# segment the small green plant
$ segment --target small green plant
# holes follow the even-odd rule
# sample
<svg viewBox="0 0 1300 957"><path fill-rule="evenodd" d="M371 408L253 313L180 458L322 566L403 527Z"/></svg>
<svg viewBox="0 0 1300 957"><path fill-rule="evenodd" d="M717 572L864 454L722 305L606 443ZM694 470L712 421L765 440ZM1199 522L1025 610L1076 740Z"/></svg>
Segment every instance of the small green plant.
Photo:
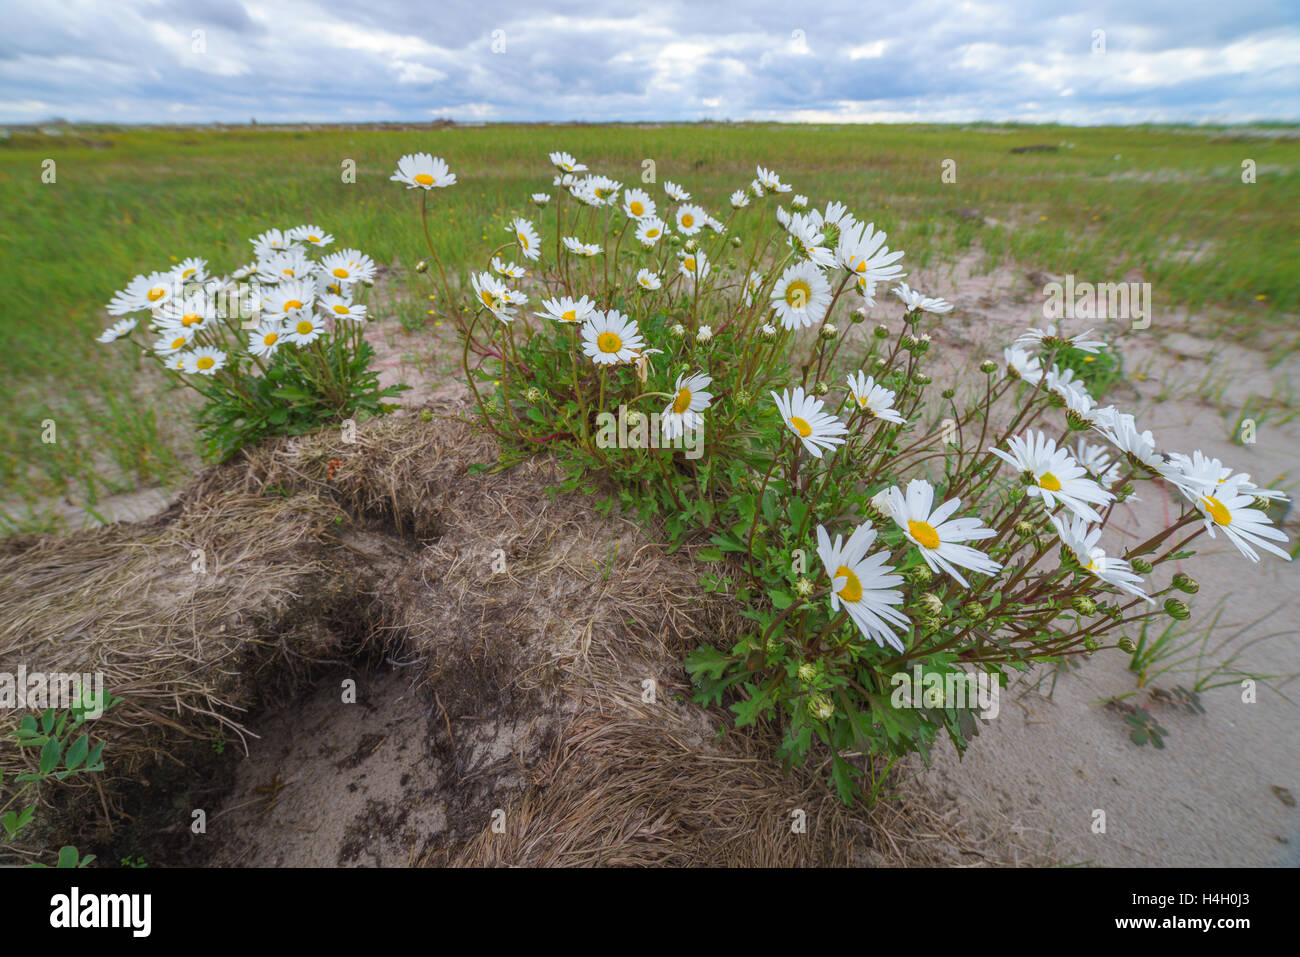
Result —
<svg viewBox="0 0 1300 957"><path fill-rule="evenodd" d="M87 720L87 713L96 711L95 702L83 699L61 713L49 707L38 717L25 715L11 737L20 748L40 748L37 771L19 772L13 779L14 792L0 808L0 825L4 829L6 841L12 843L18 834L31 824L36 814L37 802L24 806L23 796L48 781L64 781L74 776L102 771L104 743L91 744L89 732L82 730ZM85 867L94 861L95 855L81 856L74 846L65 846L58 851L57 867ZM105 712L121 700L110 696L102 707ZM38 863L30 866L45 867ZM0 786L5 783L0 776Z"/></svg>
<svg viewBox="0 0 1300 957"><path fill-rule="evenodd" d="M141 854L134 857L129 856L121 858L120 863L123 868L132 868L136 869L147 868L148 864L145 858Z"/></svg>
<svg viewBox="0 0 1300 957"><path fill-rule="evenodd" d="M1125 720L1132 728L1130 739L1139 746L1143 746L1149 743L1158 750L1164 748L1164 736L1168 733L1146 707L1135 709L1126 716Z"/></svg>

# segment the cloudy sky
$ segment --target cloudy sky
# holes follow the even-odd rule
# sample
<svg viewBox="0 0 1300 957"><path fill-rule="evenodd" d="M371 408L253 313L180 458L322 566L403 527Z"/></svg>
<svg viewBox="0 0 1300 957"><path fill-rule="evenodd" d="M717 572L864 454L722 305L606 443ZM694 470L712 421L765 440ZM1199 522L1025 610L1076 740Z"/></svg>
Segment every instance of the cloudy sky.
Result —
<svg viewBox="0 0 1300 957"><path fill-rule="evenodd" d="M1078 4L1065 0L920 0L669 2L495 2L491 0L114 0L0 0L0 123L29 123L51 118L137 123L427 120L443 116L462 121L767 119L816 122L1022 120L1076 123L1201 122L1300 119L1300 4L1293 0L1099 0Z"/></svg>

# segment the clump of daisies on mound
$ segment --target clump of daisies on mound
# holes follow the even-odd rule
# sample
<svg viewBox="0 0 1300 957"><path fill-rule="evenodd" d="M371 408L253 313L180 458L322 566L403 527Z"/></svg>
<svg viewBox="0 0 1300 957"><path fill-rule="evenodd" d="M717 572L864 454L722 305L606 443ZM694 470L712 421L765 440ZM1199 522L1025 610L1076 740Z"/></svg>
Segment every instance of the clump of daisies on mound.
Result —
<svg viewBox="0 0 1300 957"><path fill-rule="evenodd" d="M362 336L369 317L365 297L377 270L371 258L357 249L330 250L336 239L318 226L307 224L287 230L271 229L250 240L254 259L225 275L213 274L204 258L187 258L168 270L138 275L112 297L106 311L117 319L97 338L102 343L126 340L178 382L196 390L205 400L199 417L210 456L221 458L269 434L297 434L354 415L379 415L394 407L384 402L405 386L381 388L369 364L374 352Z"/></svg>
<svg viewBox="0 0 1300 957"><path fill-rule="evenodd" d="M567 152L556 151L550 176L501 221L502 235L464 289L453 289L431 242L428 250L446 302L469 300L451 315L461 333L463 363L484 422L516 456L552 452L567 472L563 487L595 492L599 475L624 509L656 521L709 565L701 586L737 596L750 626L728 649L701 648L686 661L703 701L728 703L742 724L768 721L783 729L782 756L800 762L816 751L845 800L878 791L872 757L927 751L942 731L964 749L980 708L971 681L980 672L997 685L1006 672L1126 644L1125 632L1154 616L1186 617L1190 576L1161 576L1199 534L1223 535L1248 558L1289 555L1261 503L1277 496L1201 453L1164 452L1129 416L1091 395L1086 361L1107 346L1090 331L1070 336L1052 327L1030 329L965 382L931 388L929 325L943 321L954 305L907 284L903 256L884 232L836 199L816 206L764 166L722 202L696 196L677 182L624 181L596 173ZM1187 504L1180 518L1123 547L1106 530L1114 511L1143 481L1170 485ZM403 156L393 178L421 192L422 220L438 213L429 200L455 178L441 158Z"/></svg>

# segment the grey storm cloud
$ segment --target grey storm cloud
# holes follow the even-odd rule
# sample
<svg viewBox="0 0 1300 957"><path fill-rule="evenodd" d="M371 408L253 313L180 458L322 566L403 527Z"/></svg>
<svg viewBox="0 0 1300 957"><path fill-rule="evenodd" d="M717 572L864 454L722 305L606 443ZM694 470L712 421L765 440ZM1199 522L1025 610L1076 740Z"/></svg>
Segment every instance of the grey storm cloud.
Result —
<svg viewBox="0 0 1300 957"><path fill-rule="evenodd" d="M1300 10L1294 2L1210 2L1118 0L1083 5L1002 0L892 2L615 4L604 0L545 4L379 0L345 5L305 0L122 0L113 4L69 0L6 0L6 33L0 40L0 122L21 123L53 118L138 123L197 122L426 120L440 115L463 121L764 119L823 122L1020 120L1089 123L1297 120L1300 110Z"/></svg>

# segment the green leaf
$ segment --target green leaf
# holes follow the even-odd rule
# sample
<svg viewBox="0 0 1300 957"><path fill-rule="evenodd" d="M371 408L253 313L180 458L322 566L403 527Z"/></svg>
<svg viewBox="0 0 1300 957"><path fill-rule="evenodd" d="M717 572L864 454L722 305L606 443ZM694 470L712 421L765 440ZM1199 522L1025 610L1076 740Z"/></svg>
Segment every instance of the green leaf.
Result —
<svg viewBox="0 0 1300 957"><path fill-rule="evenodd" d="M65 757L65 766L70 770L74 770L84 762L89 752L89 742L87 734L82 734L77 738L69 749Z"/></svg>
<svg viewBox="0 0 1300 957"><path fill-rule="evenodd" d="M50 738L46 743L41 752L39 765L41 775L49 775L58 766L62 751L61 743L55 738Z"/></svg>
<svg viewBox="0 0 1300 957"><path fill-rule="evenodd" d="M58 861L56 866L59 868L76 868L79 863L79 853L75 847L69 845L61 848L58 854Z"/></svg>
<svg viewBox="0 0 1300 957"><path fill-rule="evenodd" d="M723 560L723 556L722 551L718 548L709 546L705 546L698 549L695 554L697 560L709 562L718 562Z"/></svg>

